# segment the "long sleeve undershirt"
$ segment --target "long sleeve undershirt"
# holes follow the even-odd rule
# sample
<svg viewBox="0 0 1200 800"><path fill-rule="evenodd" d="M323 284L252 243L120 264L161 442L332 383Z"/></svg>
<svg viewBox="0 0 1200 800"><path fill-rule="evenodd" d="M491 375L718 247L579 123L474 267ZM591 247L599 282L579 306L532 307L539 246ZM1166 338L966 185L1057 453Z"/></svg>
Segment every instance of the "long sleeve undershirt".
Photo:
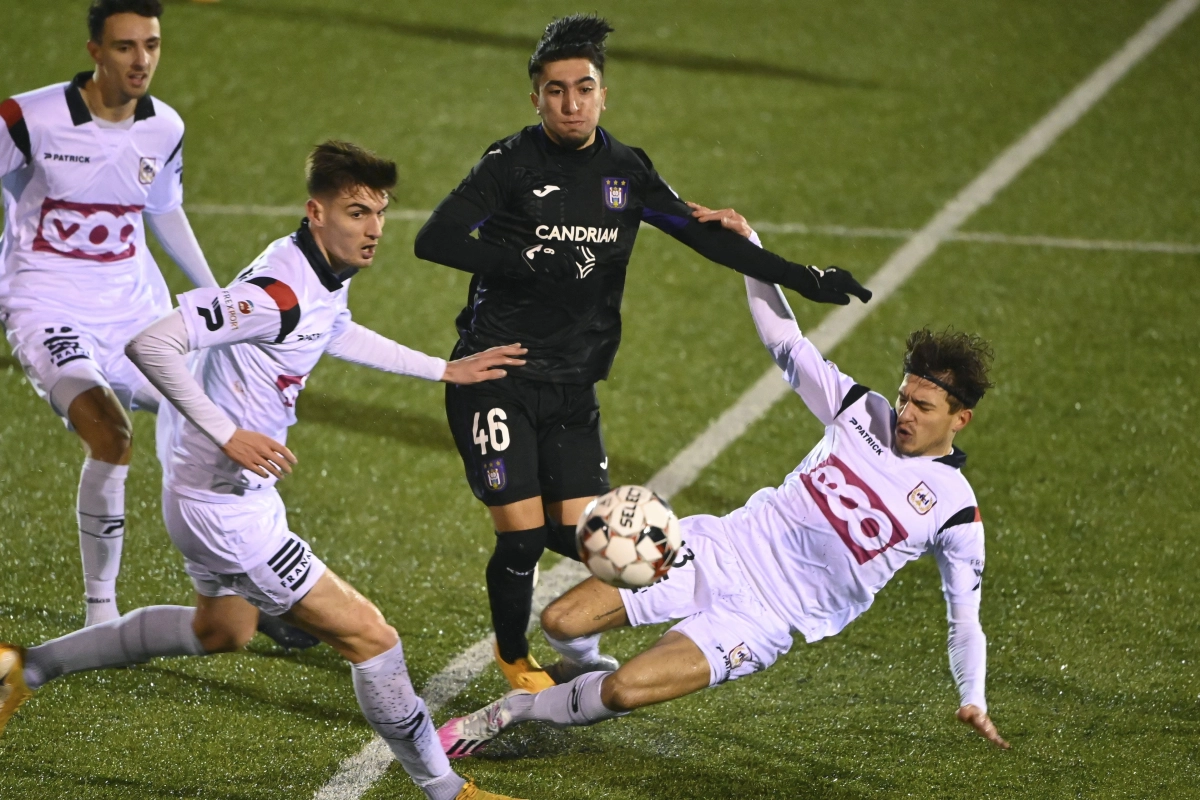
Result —
<svg viewBox="0 0 1200 800"><path fill-rule="evenodd" d="M196 288L219 286L208 264L181 205L165 214L144 214L146 222L166 252Z"/></svg>

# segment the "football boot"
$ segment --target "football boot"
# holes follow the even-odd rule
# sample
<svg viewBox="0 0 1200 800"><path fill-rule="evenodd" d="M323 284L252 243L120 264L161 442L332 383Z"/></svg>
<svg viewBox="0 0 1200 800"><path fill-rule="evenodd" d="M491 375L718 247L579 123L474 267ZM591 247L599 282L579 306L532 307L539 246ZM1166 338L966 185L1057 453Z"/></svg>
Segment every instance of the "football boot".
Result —
<svg viewBox="0 0 1200 800"><path fill-rule="evenodd" d="M584 674L597 671L614 672L619 668L620 663L615 657L600 653L595 660L590 662L580 662L565 658L545 668L545 671L557 685L567 683Z"/></svg>
<svg viewBox="0 0 1200 800"><path fill-rule="evenodd" d="M556 685L554 680L537 662L531 654L512 663L504 661L500 653L498 644L494 644L494 657L498 666L513 689L520 689L533 694Z"/></svg>
<svg viewBox="0 0 1200 800"><path fill-rule="evenodd" d="M512 713L507 706L507 700L516 695L527 695L531 693L521 689L515 689L492 703L468 715L451 719L438 729L438 736L443 749L449 758L456 759L472 755L507 728L512 723Z"/></svg>
<svg viewBox="0 0 1200 800"><path fill-rule="evenodd" d="M21 647L5 643L0 643L0 734L1 736L10 718L21 705L32 696L32 692L26 685L23 675L25 650Z"/></svg>
<svg viewBox="0 0 1200 800"><path fill-rule="evenodd" d="M454 800L519 800L519 799L488 792L477 787L473 779L468 779L466 783L457 795Z"/></svg>

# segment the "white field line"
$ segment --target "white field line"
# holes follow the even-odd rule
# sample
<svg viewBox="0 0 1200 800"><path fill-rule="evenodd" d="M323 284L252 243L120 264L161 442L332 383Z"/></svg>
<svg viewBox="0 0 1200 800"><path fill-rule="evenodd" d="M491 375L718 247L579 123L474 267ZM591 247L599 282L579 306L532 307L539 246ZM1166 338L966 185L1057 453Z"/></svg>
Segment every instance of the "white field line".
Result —
<svg viewBox="0 0 1200 800"><path fill-rule="evenodd" d="M875 295L871 305L858 304L837 308L808 337L824 353L839 344L874 308L904 283L962 223L984 206L1088 110L1122 77L1196 8L1200 0L1173 0L1111 57L1014 144L1007 149L904 244L867 283ZM667 497L687 487L716 456L768 410L789 389L772 367L732 406L648 482ZM393 759L384 743L376 737L359 753L343 762L337 774L315 795L318 800L356 800L380 777ZM474 644L431 680L423 693L432 714L475 679L491 662L491 637ZM544 605L583 576L582 566L565 560L545 574L536 594L534 620Z"/></svg>
<svg viewBox="0 0 1200 800"><path fill-rule="evenodd" d="M947 241L970 242L1006 245L1092 250L1144 252L1176 254L1200 254L1200 244L1168 242L1105 240L1034 235L1016 235L987 232L966 232L956 231L944 237ZM793 222L755 222L754 227L759 233L816 235L843 238L878 238L906 240L918 233L910 229L879 228ZM286 206L195 204L187 206L187 213L197 215L216 215L289 217L299 219L304 213L303 208ZM417 209L389 209L388 217L395 220L425 222L433 211Z"/></svg>

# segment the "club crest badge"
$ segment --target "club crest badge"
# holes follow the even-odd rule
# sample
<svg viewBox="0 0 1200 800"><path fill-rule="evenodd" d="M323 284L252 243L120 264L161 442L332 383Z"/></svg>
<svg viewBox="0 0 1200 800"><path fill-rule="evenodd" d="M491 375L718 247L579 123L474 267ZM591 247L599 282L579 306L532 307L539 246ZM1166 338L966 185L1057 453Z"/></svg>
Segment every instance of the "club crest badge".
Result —
<svg viewBox="0 0 1200 800"><path fill-rule="evenodd" d="M146 157L141 157L139 164L139 174L138 172L139 182L143 185L148 185L153 182L158 172L157 159Z"/></svg>
<svg viewBox="0 0 1200 800"><path fill-rule="evenodd" d="M752 658L752 653L749 647L744 643L740 643L731 649L726 657L731 671Z"/></svg>
<svg viewBox="0 0 1200 800"><path fill-rule="evenodd" d="M245 316L253 313L254 305L251 301L243 300L237 302L238 311Z"/></svg>
<svg viewBox="0 0 1200 800"><path fill-rule="evenodd" d="M628 200L628 179L616 177L605 177L603 181L604 201L607 208L613 210L624 210Z"/></svg>
<svg viewBox="0 0 1200 800"><path fill-rule="evenodd" d="M501 491L507 486L507 478L504 458L497 458L483 463L483 476L487 487L490 491L497 492Z"/></svg>
<svg viewBox="0 0 1200 800"><path fill-rule="evenodd" d="M908 501L917 513L921 515L925 515L936 505L937 499L933 492L929 489L925 483L921 482L908 494Z"/></svg>

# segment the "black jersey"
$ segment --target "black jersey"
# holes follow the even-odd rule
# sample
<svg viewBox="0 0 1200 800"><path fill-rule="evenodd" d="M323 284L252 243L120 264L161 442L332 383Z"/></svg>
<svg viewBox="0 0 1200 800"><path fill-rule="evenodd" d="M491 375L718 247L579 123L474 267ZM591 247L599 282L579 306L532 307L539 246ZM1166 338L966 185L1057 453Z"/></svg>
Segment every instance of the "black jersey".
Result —
<svg viewBox="0 0 1200 800"><path fill-rule="evenodd" d="M491 145L463 182L440 204L417 238L417 256L473 272L467 304L455 322L460 336L456 357L516 341L528 348L525 367L509 368L524 378L563 383L589 383L606 378L621 340L620 309L628 262L642 221L660 228L711 259L757 277L786 284L791 264L715 224L702 225L691 218L691 210L658 174L644 151L623 144L599 127L593 145L579 150L567 150L550 141L539 124ZM587 256L575 280L564 282L530 278L520 259L521 250L537 244L576 247ZM478 230L478 241L468 235Z"/></svg>

